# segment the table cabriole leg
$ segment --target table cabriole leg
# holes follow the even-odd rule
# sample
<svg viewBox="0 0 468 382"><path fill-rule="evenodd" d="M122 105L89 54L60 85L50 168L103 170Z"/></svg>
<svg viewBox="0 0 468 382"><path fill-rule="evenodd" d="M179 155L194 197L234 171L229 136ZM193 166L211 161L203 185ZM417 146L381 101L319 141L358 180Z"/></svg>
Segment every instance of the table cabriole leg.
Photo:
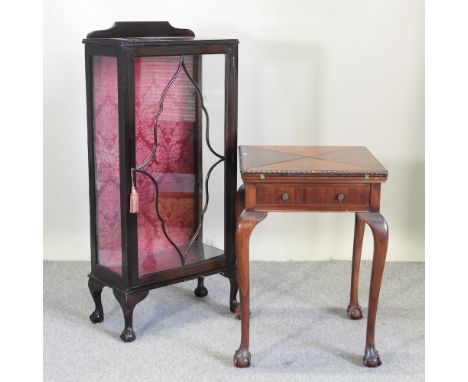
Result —
<svg viewBox="0 0 468 382"><path fill-rule="evenodd" d="M358 290L359 280L359 276L361 257L362 247L365 225L365 223L357 212L355 215L355 225L352 262L351 289L350 290L350 301L348 306L347 311L348 318L355 320L363 318L362 310L359 304Z"/></svg>
<svg viewBox="0 0 468 382"><path fill-rule="evenodd" d="M238 188L237 194L236 192L236 204L235 208L236 218L236 224L238 220L239 219L240 215L245 208L245 187L246 186L242 185Z"/></svg>
<svg viewBox="0 0 468 382"><path fill-rule="evenodd" d="M128 294L120 291L114 288L113 292L115 297L119 303L122 309L124 317L125 327L120 336L121 339L125 342L129 342L134 341L136 337L135 333L133 329L133 311L136 305L144 299L148 294L149 290L145 290Z"/></svg>
<svg viewBox="0 0 468 382"><path fill-rule="evenodd" d="M249 349L249 318L250 314L249 301L249 242L250 236L255 226L267 216L266 212L245 211L245 210L239 215L236 232L236 247L237 275L240 294L241 335L241 342L239 347L234 356L234 366L243 368L250 366L251 356Z"/></svg>
<svg viewBox="0 0 468 382"><path fill-rule="evenodd" d="M370 285L368 314L366 338L365 354L363 358L364 365L368 367L376 367L381 365L381 361L378 353L375 347L375 328L378 303L379 296L383 274L388 244L388 227L386 221L380 213L375 213L368 212L364 213L358 213L359 218L369 225L372 231L374 239L374 250Z"/></svg>

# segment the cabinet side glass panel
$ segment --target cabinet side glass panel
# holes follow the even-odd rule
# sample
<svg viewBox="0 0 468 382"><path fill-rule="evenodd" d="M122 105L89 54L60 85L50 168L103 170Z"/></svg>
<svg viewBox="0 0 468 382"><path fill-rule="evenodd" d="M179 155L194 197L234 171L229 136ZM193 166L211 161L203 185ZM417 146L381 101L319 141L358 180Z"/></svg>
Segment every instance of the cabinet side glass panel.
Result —
<svg viewBox="0 0 468 382"><path fill-rule="evenodd" d="M225 91L224 87L225 71L225 55L211 54L203 57L203 76L204 101L210 117L209 141L214 151L225 156L224 147L225 136L224 132L225 114ZM223 162L214 168L211 172L209 180L209 202L208 207L204 216L203 237L204 242L212 246L220 249L224 248L224 209L225 205L224 182L224 171L225 163ZM204 141L203 160L203 176L205 180L212 166L218 160L211 151L206 149L206 144ZM206 192L204 192L204 204L206 201ZM206 135L206 125L203 134Z"/></svg>
<svg viewBox="0 0 468 382"><path fill-rule="evenodd" d="M122 271L121 217L120 204L120 177L119 154L119 129L117 57L93 56L93 86L94 144L96 199L96 224L97 258L98 264L107 268L121 275Z"/></svg>

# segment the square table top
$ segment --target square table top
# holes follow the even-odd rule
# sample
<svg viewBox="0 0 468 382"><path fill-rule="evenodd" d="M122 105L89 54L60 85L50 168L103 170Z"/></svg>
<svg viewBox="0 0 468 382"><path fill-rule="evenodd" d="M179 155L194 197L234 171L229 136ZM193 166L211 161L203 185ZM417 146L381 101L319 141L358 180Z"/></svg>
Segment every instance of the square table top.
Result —
<svg viewBox="0 0 468 382"><path fill-rule="evenodd" d="M278 176L284 175L330 176L350 176L387 177L388 172L369 151L366 147L360 146L239 146L240 170L242 175L257 174L270 174Z"/></svg>

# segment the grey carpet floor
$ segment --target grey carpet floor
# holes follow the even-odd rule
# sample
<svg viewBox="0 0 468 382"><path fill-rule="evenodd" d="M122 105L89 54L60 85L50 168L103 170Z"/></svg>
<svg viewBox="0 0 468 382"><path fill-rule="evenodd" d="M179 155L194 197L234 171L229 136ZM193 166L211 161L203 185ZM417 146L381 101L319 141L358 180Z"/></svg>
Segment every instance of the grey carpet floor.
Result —
<svg viewBox="0 0 468 382"><path fill-rule="evenodd" d="M205 281L210 294L204 298L196 298L193 293L197 281L191 281L153 290L134 310L134 327L138 339L131 343L123 343L119 337L124 324L121 310L110 289L105 287L102 296L106 320L100 324L92 324L88 318L94 306L87 287L88 262L44 262L44 381L140 381L413 381L424 381L424 263L388 263L384 274L376 331L376 343L383 362L381 367L374 369L364 368L361 363L364 348L366 320L352 321L346 318L351 264L345 261L324 262L253 262L251 266L251 338L252 366L248 369L236 369L231 360L240 340L240 322L233 317L228 308L229 281L220 275L210 276ZM370 263L363 261L360 284L361 303L366 318Z"/></svg>

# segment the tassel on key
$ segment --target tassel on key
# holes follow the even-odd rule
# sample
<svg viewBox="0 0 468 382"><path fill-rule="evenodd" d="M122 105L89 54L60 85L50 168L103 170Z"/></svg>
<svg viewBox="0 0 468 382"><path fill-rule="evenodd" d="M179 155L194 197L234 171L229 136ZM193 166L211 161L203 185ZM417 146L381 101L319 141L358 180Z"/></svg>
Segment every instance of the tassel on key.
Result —
<svg viewBox="0 0 468 382"><path fill-rule="evenodd" d="M135 185L135 181L134 177L135 169L131 169L131 176L132 184L130 196L130 213L138 213L138 203L139 205L138 193Z"/></svg>

